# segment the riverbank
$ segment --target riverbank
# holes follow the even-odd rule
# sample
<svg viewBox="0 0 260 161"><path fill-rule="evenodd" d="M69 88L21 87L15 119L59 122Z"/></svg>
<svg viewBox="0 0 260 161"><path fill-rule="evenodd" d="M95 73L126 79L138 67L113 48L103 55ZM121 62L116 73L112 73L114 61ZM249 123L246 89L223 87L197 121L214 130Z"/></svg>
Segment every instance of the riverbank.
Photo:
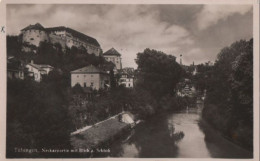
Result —
<svg viewBox="0 0 260 161"><path fill-rule="evenodd" d="M205 136L205 140L207 143L208 148L210 148L214 149L214 152L211 153L212 157L216 158L218 157L225 158L234 158L230 156L237 156L237 158L253 158L253 152L250 150L249 150L238 144L237 144L218 130L216 129L210 124L205 120L202 118L201 118L198 123L201 130L204 132ZM233 148L233 151L231 151L223 152L222 149L215 148L216 146L223 147L225 147L229 149ZM215 145L209 144L213 142L214 142ZM214 140L218 140L217 142ZM236 152L239 151L239 153Z"/></svg>
<svg viewBox="0 0 260 161"><path fill-rule="evenodd" d="M203 109L202 114L203 119L207 120L208 123L215 129L220 132L223 137L235 144L248 150L249 151L253 151L253 134L252 127L246 126L247 125L240 123L244 121L240 120L241 121L236 123L230 113L224 113L218 110L221 108L217 105L208 103L208 104L204 106L207 107Z"/></svg>
<svg viewBox="0 0 260 161"><path fill-rule="evenodd" d="M110 153L103 154L105 153L95 155L92 157L110 157L133 158L242 158L252 158L253 154L232 143L221 135L206 122L201 122L201 114L194 109L189 109L188 111L184 110L179 112L162 112L147 119L142 123L134 128L131 132L126 132L124 137L118 138L106 146L110 149ZM184 135L180 138L175 135L181 132Z"/></svg>
<svg viewBox="0 0 260 161"><path fill-rule="evenodd" d="M114 139L122 133L127 130L131 128L131 124L120 121L119 114L115 116L110 118L106 120L96 124L94 126L86 128L85 130L81 130L77 132L74 132L70 139L71 146L75 149L92 149L96 148L105 143Z"/></svg>

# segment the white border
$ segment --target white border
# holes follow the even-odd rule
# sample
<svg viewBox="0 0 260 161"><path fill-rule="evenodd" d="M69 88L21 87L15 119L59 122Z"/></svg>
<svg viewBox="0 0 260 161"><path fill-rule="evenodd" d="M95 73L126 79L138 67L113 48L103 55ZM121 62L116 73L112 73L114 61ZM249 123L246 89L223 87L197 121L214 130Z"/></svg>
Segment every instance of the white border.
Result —
<svg viewBox="0 0 260 161"><path fill-rule="evenodd" d="M253 16L254 18L253 24L254 38L254 159L234 159L243 161L248 160L259 160L259 59L259 0L195 0L197 1L191 0L36 0L5 0L0 2L0 26L6 26L6 4L217 4L253 4L253 8L254 12ZM0 33L0 73L1 77L0 94L0 115L0 125L1 129L0 136L0 160L5 160L6 132L6 68L6 35ZM120 160L153 160L160 161L177 160L186 161L190 160L195 161L203 161L210 160L218 161L232 160L230 159L221 159L207 158L209 159L201 158L185 158L187 159L179 158L163 158L165 159L158 158L148 159L116 158L96 158L90 160L105 160L109 161ZM32 160L30 159L11 159L14 160ZM62 160L60 159L47 159L50 160ZM83 158L81 159L77 159L75 160L87 160ZM65 160L71 161L75 159L67 159ZM44 159L32 159L35 160L46 160Z"/></svg>

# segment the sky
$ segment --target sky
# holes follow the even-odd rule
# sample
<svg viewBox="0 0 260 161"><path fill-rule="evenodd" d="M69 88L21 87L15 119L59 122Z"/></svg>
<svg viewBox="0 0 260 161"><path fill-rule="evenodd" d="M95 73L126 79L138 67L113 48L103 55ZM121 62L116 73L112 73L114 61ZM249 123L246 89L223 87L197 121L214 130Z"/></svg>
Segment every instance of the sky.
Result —
<svg viewBox="0 0 260 161"><path fill-rule="evenodd" d="M31 24L39 23L46 27L65 26L83 33L96 39L100 43L101 47L104 52L113 47L122 54L122 67L137 67L135 61L137 52L142 52L147 48L158 50L170 55L176 56L178 63L180 60L180 55L182 55L182 64L189 65L193 63L198 64L210 61L214 62L217 55L223 47L229 46L234 42L243 39L248 40L253 37L253 9L252 5L188 5L172 4L162 5L154 4L150 5L132 4L105 4L55 4L39 4L35 5L27 4L7 4L7 35L18 35L23 28Z"/></svg>

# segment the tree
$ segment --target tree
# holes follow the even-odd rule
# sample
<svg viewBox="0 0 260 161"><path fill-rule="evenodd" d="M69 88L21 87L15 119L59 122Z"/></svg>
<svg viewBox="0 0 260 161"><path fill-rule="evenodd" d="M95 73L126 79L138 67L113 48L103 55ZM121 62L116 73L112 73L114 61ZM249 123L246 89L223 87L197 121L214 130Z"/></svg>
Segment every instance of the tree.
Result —
<svg viewBox="0 0 260 161"><path fill-rule="evenodd" d="M203 117L207 119L209 122L223 133L229 137L235 142L249 149L252 149L253 142L252 137L253 139L253 38L249 41L241 40L232 44L231 46L223 48L218 55L216 62L214 66L211 71L212 77L208 81L207 92L207 96L205 102L205 107L203 110Z"/></svg>
<svg viewBox="0 0 260 161"><path fill-rule="evenodd" d="M21 50L21 44L19 40L19 37L17 36L9 36L9 35L6 37L7 41L7 55L10 56L18 56L20 54Z"/></svg>
<svg viewBox="0 0 260 161"><path fill-rule="evenodd" d="M7 89L7 156L12 158L15 154L13 149L16 147L22 147L31 149L35 148L39 149L44 148L70 148L70 142L69 142L71 127L70 123L70 119L68 116L68 103L66 95L64 95L62 90L54 84L37 83L33 81L27 80L8 80Z"/></svg>
<svg viewBox="0 0 260 161"><path fill-rule="evenodd" d="M111 89L114 89L116 86L116 82L114 72L113 70L110 70L110 74L109 72L110 76L110 81Z"/></svg>
<svg viewBox="0 0 260 161"><path fill-rule="evenodd" d="M140 53L137 54L137 58L136 62L138 66L138 71L139 71L137 76L138 82L137 86L149 91L155 96L158 97L169 94L173 94L176 85L179 81L184 73L183 69L181 68L179 64L177 64L174 57L170 55L166 55L165 53L159 51L147 49L145 49L144 52Z"/></svg>

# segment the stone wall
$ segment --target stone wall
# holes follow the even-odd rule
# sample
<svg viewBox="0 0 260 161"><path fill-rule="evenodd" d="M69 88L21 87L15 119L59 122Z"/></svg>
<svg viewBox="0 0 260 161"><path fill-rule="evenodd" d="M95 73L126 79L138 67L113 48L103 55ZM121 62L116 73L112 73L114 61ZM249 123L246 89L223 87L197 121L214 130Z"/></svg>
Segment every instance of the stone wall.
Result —
<svg viewBox="0 0 260 161"><path fill-rule="evenodd" d="M58 43L63 47L61 48L65 48L66 44L66 38L64 37L60 37L62 36L56 35L51 33L50 35L49 33L49 38L51 43L53 44Z"/></svg>
<svg viewBox="0 0 260 161"><path fill-rule="evenodd" d="M22 41L34 45L38 47L40 43L41 42L45 41L49 41L48 36L45 31L37 30L26 30L28 31L24 31L22 34Z"/></svg>

